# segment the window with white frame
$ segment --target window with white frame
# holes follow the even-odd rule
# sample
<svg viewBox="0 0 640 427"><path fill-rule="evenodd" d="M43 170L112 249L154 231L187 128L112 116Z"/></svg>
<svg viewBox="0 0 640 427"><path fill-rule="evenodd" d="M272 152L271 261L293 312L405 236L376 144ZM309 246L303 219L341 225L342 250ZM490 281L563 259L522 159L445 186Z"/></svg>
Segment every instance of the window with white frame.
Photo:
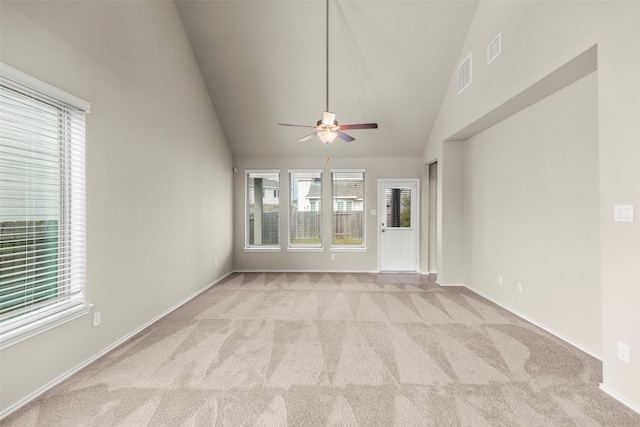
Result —
<svg viewBox="0 0 640 427"><path fill-rule="evenodd" d="M289 246L292 248L318 248L322 246L322 211L321 207L322 189L322 171L304 171L290 171L290 183L289 236Z"/></svg>
<svg viewBox="0 0 640 427"><path fill-rule="evenodd" d="M354 247L364 247L365 225L364 211L365 203L365 171L331 171L332 192L333 230L333 237L332 246L345 248Z"/></svg>
<svg viewBox="0 0 640 427"><path fill-rule="evenodd" d="M4 64L0 64L0 347L4 348L43 331L87 313L89 309L85 296L86 280L85 257L85 113L89 111L89 104Z"/></svg>
<svg viewBox="0 0 640 427"><path fill-rule="evenodd" d="M279 248L280 221L279 212L279 195L280 171L268 170L266 171L246 171L245 175L246 181L246 221L245 248L261 248L268 249Z"/></svg>

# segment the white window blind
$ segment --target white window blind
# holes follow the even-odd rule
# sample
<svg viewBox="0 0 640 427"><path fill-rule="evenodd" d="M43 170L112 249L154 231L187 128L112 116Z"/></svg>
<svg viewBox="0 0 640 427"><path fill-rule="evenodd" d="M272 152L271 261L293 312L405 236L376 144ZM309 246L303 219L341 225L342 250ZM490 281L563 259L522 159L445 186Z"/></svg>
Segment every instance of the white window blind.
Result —
<svg viewBox="0 0 640 427"><path fill-rule="evenodd" d="M365 171L331 171L332 181L333 229L333 247L364 247L364 217L365 175Z"/></svg>
<svg viewBox="0 0 640 427"><path fill-rule="evenodd" d="M279 247L279 233L280 229L279 206L279 171L246 171L246 205L247 213L246 218L247 222L246 227L245 245L248 247Z"/></svg>
<svg viewBox="0 0 640 427"><path fill-rule="evenodd" d="M289 246L294 248L313 247L322 247L322 214L321 209L322 187L322 171L290 171L290 199L289 222Z"/></svg>
<svg viewBox="0 0 640 427"><path fill-rule="evenodd" d="M386 205L386 228L411 228L411 188L387 188L385 193Z"/></svg>
<svg viewBox="0 0 640 427"><path fill-rule="evenodd" d="M19 72L3 65L0 72L0 349L87 312L85 297L85 111L51 96L46 84L39 82L35 84L42 92L24 84L35 82L32 77L21 78ZM82 108L89 105L83 102Z"/></svg>

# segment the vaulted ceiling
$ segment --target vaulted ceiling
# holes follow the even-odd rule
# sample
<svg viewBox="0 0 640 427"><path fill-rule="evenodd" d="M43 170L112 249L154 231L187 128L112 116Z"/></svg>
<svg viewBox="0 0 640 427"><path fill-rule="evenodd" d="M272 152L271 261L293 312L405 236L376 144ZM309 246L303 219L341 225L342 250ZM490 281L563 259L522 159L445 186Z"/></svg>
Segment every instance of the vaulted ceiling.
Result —
<svg viewBox="0 0 640 427"><path fill-rule="evenodd" d="M324 0L275 1L271 0L206 1L180 0L176 4L222 127L235 157L316 157L325 155L327 147L315 137L303 143L297 140L310 133L310 129L276 126L278 122L314 125L326 108L326 5ZM443 97L456 67L467 32L477 5L477 1L380 0L329 0L329 107L340 124L377 122L380 129L348 131L357 140L349 143L337 140L330 145L331 157L421 157Z"/></svg>

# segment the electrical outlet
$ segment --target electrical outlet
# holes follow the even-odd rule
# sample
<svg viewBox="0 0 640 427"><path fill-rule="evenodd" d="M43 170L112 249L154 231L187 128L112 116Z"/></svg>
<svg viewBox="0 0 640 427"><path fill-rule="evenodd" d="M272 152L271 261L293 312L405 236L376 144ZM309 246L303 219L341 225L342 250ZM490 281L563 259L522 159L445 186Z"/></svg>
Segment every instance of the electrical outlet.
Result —
<svg viewBox="0 0 640 427"><path fill-rule="evenodd" d="M503 278L502 276L498 276L498 285L502 286L503 284Z"/></svg>
<svg viewBox="0 0 640 427"><path fill-rule="evenodd" d="M216 260L214 260L214 268L217 268L218 261Z"/></svg>
<svg viewBox="0 0 640 427"><path fill-rule="evenodd" d="M332 253L331 256L331 260L335 260L336 258L335 253Z"/></svg>
<svg viewBox="0 0 640 427"><path fill-rule="evenodd" d="M101 313L102 312L98 311L93 314L93 327L97 327L101 325Z"/></svg>
<svg viewBox="0 0 640 427"><path fill-rule="evenodd" d="M618 357L619 359L627 363L630 363L629 346L620 342L617 343Z"/></svg>
<svg viewBox="0 0 640 427"><path fill-rule="evenodd" d="M522 293L523 292L522 288L522 284L520 283L517 284L517 289L518 293Z"/></svg>

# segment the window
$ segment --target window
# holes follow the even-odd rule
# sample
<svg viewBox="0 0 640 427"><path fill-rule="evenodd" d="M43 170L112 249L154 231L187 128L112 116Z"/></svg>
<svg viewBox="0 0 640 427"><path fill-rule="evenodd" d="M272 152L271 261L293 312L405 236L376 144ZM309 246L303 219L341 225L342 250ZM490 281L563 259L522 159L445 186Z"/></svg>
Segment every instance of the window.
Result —
<svg viewBox="0 0 640 427"><path fill-rule="evenodd" d="M293 248L309 248L322 246L322 225L321 208L322 186L322 171L290 171L290 194L289 229L289 246Z"/></svg>
<svg viewBox="0 0 640 427"><path fill-rule="evenodd" d="M388 228L411 228L411 188L386 188L386 223Z"/></svg>
<svg viewBox="0 0 640 427"><path fill-rule="evenodd" d="M365 171L332 171L333 238L333 247L364 247L364 207Z"/></svg>
<svg viewBox="0 0 640 427"><path fill-rule="evenodd" d="M89 108L89 104L5 65L0 63L0 324L0 348L4 348L43 331L87 313L89 309L85 300L85 115Z"/></svg>
<svg viewBox="0 0 640 427"><path fill-rule="evenodd" d="M246 221L245 248L279 249L279 224L280 220L279 215L279 171L246 171Z"/></svg>

